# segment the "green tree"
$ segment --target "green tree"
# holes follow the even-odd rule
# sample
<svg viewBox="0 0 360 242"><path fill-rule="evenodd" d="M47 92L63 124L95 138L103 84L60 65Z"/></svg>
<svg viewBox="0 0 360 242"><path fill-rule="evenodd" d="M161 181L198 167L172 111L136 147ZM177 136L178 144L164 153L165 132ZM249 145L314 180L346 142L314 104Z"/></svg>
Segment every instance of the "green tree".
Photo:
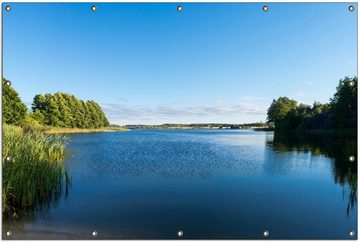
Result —
<svg viewBox="0 0 360 242"><path fill-rule="evenodd" d="M86 119L86 112L82 104L81 100L78 99L74 97L74 102L76 106L75 113L75 119L77 126L77 127L82 128L89 128L89 126L87 126L87 122L88 123Z"/></svg>
<svg viewBox="0 0 360 242"><path fill-rule="evenodd" d="M33 99L32 108L32 114L33 118L37 120L40 124L44 124L47 123L46 120L45 116L46 110L46 100L45 96L38 94L40 95L36 95Z"/></svg>
<svg viewBox="0 0 360 242"><path fill-rule="evenodd" d="M323 104L316 102L311 106L303 104L297 105L295 101L285 97L281 97L273 101L267 112L267 118L269 124L275 125L276 129L283 130L291 130L302 131L308 129L352 129L357 128L357 85L358 81L356 76L352 78L346 77L340 80L335 93L329 104Z"/></svg>
<svg viewBox="0 0 360 242"><path fill-rule="evenodd" d="M279 97L277 100L273 99L272 103L267 111L267 121L270 125L274 125L276 128L279 124L291 110L295 109L297 105L297 101L287 98L289 97Z"/></svg>
<svg viewBox="0 0 360 242"><path fill-rule="evenodd" d="M32 117L34 118L42 124L61 127L78 128L96 128L109 126L109 123L104 113L98 104L93 101L89 101L85 102L78 99L73 95L58 92L54 94L36 95L34 98L32 106L33 113Z"/></svg>
<svg viewBox="0 0 360 242"><path fill-rule="evenodd" d="M96 102L92 101L91 102L94 107L95 107L97 118L98 116L98 123L100 124L100 128L101 127L109 126L109 123L104 113L101 108Z"/></svg>
<svg viewBox="0 0 360 242"><path fill-rule="evenodd" d="M19 96L19 95L14 88L6 84L9 81L4 78L3 77L2 84L2 109L3 115L2 117L4 122L10 124L19 124L25 117L27 113L27 109L26 105L22 102Z"/></svg>
<svg viewBox="0 0 360 242"><path fill-rule="evenodd" d="M316 102L316 100L313 104L312 109L313 110L311 110L314 115L324 113L329 111L330 105L328 104L323 104L319 102Z"/></svg>
<svg viewBox="0 0 360 242"><path fill-rule="evenodd" d="M311 110L311 116L307 121L305 127L305 128L310 129L328 129L330 126L330 118L331 118L329 110L330 110L330 105L328 104L323 104L319 102L314 102L312 107Z"/></svg>
<svg viewBox="0 0 360 242"><path fill-rule="evenodd" d="M59 103L56 97L57 96L51 96L48 101L47 112L49 125L57 127L64 127L64 126L61 120L61 113L59 109Z"/></svg>
<svg viewBox="0 0 360 242"><path fill-rule="evenodd" d="M33 98L32 109L33 112L37 110L43 112L45 111L46 104L46 100L45 96L44 96L40 94L37 95Z"/></svg>
<svg viewBox="0 0 360 242"><path fill-rule="evenodd" d="M334 114L334 124L335 128L353 128L357 127L357 85L358 81L357 77L352 78L346 77L338 82L339 84L336 89L338 91L334 95L334 97L330 99L331 112Z"/></svg>
<svg viewBox="0 0 360 242"><path fill-rule="evenodd" d="M95 101L88 101L87 104L88 107L90 112L91 127L93 128L97 128L102 126L101 120L101 116L97 107L94 102Z"/></svg>

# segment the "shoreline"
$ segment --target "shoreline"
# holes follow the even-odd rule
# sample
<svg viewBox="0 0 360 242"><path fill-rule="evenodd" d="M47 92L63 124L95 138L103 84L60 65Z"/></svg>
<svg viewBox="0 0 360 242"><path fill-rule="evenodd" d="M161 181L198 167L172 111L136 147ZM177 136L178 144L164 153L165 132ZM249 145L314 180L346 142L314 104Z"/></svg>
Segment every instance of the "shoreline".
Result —
<svg viewBox="0 0 360 242"><path fill-rule="evenodd" d="M46 134L73 134L92 133L113 132L119 132L130 131L130 129L122 128L106 128L90 129L72 128L50 128L50 129L45 131Z"/></svg>

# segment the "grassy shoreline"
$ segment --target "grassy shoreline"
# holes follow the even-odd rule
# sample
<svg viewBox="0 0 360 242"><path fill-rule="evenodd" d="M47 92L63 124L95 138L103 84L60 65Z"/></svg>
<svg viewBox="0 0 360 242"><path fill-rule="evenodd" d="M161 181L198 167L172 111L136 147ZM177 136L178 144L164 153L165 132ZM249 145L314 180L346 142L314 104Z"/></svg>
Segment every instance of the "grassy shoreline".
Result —
<svg viewBox="0 0 360 242"><path fill-rule="evenodd" d="M66 170L63 164L66 146L69 140L64 134L110 132L128 131L128 129L121 127L107 127L90 129L72 128L63 128L37 125L25 124L19 126L3 124L3 153L2 166L3 170L2 203L2 213L10 217L16 215L18 211L30 211L42 204L49 204L57 200L63 191L63 188L67 189L69 178ZM12 158L5 158L8 156Z"/></svg>
<svg viewBox="0 0 360 242"><path fill-rule="evenodd" d="M71 134L90 133L111 132L116 132L129 131L129 129L117 127L110 127L91 129L73 128L58 128L53 127L46 129L44 132L47 134Z"/></svg>
<svg viewBox="0 0 360 242"><path fill-rule="evenodd" d="M67 173L62 163L65 158L65 147L67 143L67 138L61 135L45 134L39 129L29 126L25 128L17 126L3 124L3 140L2 179L3 183L2 188L2 212L10 216L14 216L19 211L28 211L42 204L49 204L60 196L64 187L67 188L68 184L68 178Z"/></svg>

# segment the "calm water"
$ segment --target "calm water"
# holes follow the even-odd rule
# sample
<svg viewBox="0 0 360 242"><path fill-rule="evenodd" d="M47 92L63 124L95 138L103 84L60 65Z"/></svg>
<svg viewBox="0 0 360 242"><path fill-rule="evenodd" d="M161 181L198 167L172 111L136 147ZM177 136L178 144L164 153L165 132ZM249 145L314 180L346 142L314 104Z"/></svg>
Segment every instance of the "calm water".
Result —
<svg viewBox="0 0 360 242"><path fill-rule="evenodd" d="M263 230L270 230L270 239L348 239L349 230L357 230L357 217L356 164L349 164L346 156L357 143L345 143L347 148L338 148L341 144L324 139L298 140L288 137L274 136L274 132L260 132L240 130L209 131L178 131L136 130L127 132L70 135L71 141L68 147L68 158L65 162L71 177L71 185L68 194L41 211L23 216L14 222L5 219L3 223L5 232L9 229L13 231L13 238L90 239L92 231L97 230L99 239L144 238L165 238L176 239L177 230L184 230L184 238L215 238L262 239Z"/></svg>

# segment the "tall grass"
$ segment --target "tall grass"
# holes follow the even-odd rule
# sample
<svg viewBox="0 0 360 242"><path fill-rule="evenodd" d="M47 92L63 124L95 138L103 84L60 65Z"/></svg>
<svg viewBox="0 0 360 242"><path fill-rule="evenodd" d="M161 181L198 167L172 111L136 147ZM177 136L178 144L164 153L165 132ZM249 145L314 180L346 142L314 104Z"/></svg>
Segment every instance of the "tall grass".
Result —
<svg viewBox="0 0 360 242"><path fill-rule="evenodd" d="M129 131L130 130L122 127L107 127L90 129L78 128L67 128L51 127L47 127L45 131L44 132L48 134L66 134L85 133L89 133L108 132L127 131Z"/></svg>
<svg viewBox="0 0 360 242"><path fill-rule="evenodd" d="M2 172L3 176L2 193L2 199L3 213L13 214L20 210L23 211L36 207L59 197L63 188L64 182L67 190L68 181L68 177L62 162L64 158L64 149L67 142L65 136L58 135L44 134L42 130L36 127L27 126L23 127L12 126L3 124L3 149ZM12 157L10 161L5 158L8 156Z"/></svg>

